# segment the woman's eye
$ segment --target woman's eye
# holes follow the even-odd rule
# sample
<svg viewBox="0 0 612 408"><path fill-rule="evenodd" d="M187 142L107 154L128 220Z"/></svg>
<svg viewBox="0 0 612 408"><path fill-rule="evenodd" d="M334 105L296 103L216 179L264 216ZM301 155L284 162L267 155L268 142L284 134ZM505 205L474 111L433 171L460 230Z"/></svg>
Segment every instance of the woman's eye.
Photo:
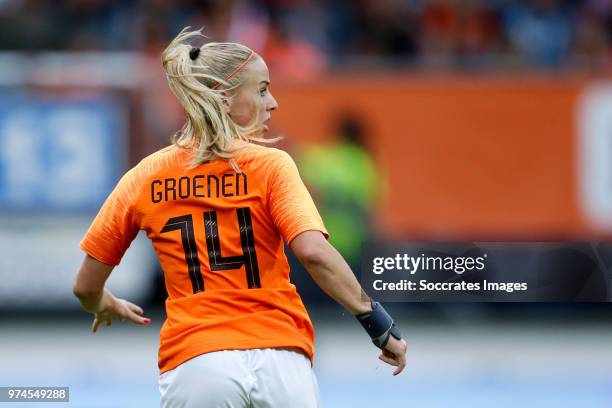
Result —
<svg viewBox="0 0 612 408"><path fill-rule="evenodd" d="M261 90L260 91L260 95L263 96L264 96L267 91L267 89L263 89Z"/></svg>

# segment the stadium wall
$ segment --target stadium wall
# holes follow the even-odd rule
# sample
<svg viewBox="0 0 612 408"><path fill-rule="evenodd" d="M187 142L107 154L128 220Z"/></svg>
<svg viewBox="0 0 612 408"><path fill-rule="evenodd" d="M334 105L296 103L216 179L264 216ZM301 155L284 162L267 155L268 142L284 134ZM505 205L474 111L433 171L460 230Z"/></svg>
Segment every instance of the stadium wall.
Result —
<svg viewBox="0 0 612 408"><path fill-rule="evenodd" d="M602 127L610 123L606 109L612 102L604 97L592 104L596 112L590 114L601 118L599 129L584 130L585 101L592 92L606 94L607 86L576 76L542 77L517 75L504 77L372 76L327 77L314 84L275 84L272 89L281 106L274 118L276 128L293 140L304 142L322 142L332 137L335 117L347 111L362 118L368 129L369 144L388 182L385 196L380 198L378 209L381 225L391 235L424 239L543 239L592 238L610 231L609 218L601 219L593 208L601 212L612 208L610 187L603 185L609 178L612 149L599 157L597 165L579 159L585 143L590 146L593 138L608 138L602 144L612 143L611 136L602 135Z"/></svg>

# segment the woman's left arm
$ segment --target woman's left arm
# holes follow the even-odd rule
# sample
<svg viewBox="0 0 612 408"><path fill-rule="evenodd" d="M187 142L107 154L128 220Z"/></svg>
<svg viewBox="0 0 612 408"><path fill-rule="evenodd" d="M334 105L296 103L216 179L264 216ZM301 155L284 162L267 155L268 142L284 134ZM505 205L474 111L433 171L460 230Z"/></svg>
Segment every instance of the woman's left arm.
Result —
<svg viewBox="0 0 612 408"><path fill-rule="evenodd" d="M74 294L79 300L84 310L95 315L94 321L92 325L93 332L96 332L101 322L105 322L107 326L111 326L113 318L121 320L128 320L141 325L150 323L150 319L146 318L142 316L143 312L142 308L128 301L114 297L109 291L104 288L105 283L114 267L101 262L90 256L86 255L83 263L75 278L73 289Z"/></svg>

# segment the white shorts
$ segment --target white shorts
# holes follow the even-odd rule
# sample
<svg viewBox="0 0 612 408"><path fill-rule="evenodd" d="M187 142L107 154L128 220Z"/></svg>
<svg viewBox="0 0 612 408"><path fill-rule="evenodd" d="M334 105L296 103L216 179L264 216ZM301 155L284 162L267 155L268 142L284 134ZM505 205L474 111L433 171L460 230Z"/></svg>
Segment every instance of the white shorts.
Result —
<svg viewBox="0 0 612 408"><path fill-rule="evenodd" d="M251 350L227 350L203 354L187 361L175 368L160 375L159 382L162 408L270 408L274 407L313 408L319 406L319 394L318 385L309 359L301 353L284 349L253 349Z"/></svg>

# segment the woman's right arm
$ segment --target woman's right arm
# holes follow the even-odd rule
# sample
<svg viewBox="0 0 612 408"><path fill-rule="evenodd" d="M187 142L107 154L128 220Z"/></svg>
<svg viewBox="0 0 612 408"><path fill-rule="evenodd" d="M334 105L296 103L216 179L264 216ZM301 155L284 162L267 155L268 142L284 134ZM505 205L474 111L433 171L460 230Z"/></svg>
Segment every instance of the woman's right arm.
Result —
<svg viewBox="0 0 612 408"><path fill-rule="evenodd" d="M293 239L290 245L291 249L301 262L321 289L354 315L362 314L371 311L371 303L368 297L363 292L361 287L347 263L334 247L329 243L319 231L306 231Z"/></svg>
<svg viewBox="0 0 612 408"><path fill-rule="evenodd" d="M272 221L282 236L319 286L331 297L356 316L375 344L382 349L381 360L397 367L394 374L399 374L405 366L406 344L393 322L382 306L369 300L349 267L340 254L326 240L327 232L310 194L301 180L297 166L287 153L271 148L267 157L261 160L266 163L264 170L269 171L268 184L268 204Z"/></svg>
<svg viewBox="0 0 612 408"><path fill-rule="evenodd" d="M327 241L320 231L306 231L295 237L290 244L291 249L323 291L353 314L357 316L372 312L371 300L366 296L350 268L338 251ZM404 368L406 364L406 342L402 339L397 339L390 335L379 357L384 362L397 367L393 375L399 374Z"/></svg>

